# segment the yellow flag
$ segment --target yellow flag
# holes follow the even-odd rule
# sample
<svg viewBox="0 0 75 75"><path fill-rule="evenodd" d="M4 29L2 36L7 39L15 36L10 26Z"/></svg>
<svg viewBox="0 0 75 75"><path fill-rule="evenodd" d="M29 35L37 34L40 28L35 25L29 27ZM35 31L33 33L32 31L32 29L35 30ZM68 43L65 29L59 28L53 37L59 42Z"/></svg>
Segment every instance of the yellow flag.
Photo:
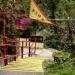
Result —
<svg viewBox="0 0 75 75"><path fill-rule="evenodd" d="M53 24L52 21L51 21L47 18L43 12L35 2L34 0L31 0L30 11L29 17L32 19L37 20L41 22L46 23Z"/></svg>

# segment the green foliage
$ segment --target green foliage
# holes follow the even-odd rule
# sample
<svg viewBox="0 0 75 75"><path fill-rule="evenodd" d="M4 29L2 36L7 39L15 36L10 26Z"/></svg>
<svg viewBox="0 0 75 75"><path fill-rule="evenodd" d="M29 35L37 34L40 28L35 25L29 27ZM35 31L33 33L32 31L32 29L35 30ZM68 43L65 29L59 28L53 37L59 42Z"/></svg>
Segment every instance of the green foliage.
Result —
<svg viewBox="0 0 75 75"><path fill-rule="evenodd" d="M30 34L30 30L28 28L27 30L19 31L21 32L20 37L25 38L29 38Z"/></svg>
<svg viewBox="0 0 75 75"><path fill-rule="evenodd" d="M1 46L0 47L0 56L4 55L3 54L3 51ZM3 41L1 37L0 40L0 44L2 44Z"/></svg>
<svg viewBox="0 0 75 75"><path fill-rule="evenodd" d="M20 10L26 11L24 12L29 13L30 4L30 0L23 0L19 3L22 7L23 8Z"/></svg>
<svg viewBox="0 0 75 75"><path fill-rule="evenodd" d="M63 63L69 59L70 55L70 53L63 51L56 51L58 52L54 52L53 56L54 58L54 62L59 63L57 64Z"/></svg>
<svg viewBox="0 0 75 75"><path fill-rule="evenodd" d="M0 56L3 56L3 50L1 46L0 49Z"/></svg>
<svg viewBox="0 0 75 75"><path fill-rule="evenodd" d="M44 71L45 75L75 75L75 59L70 59L65 62L61 64L56 63L53 61L49 61L49 62L45 64L44 70L45 72Z"/></svg>
<svg viewBox="0 0 75 75"><path fill-rule="evenodd" d="M65 21L64 19L66 19L74 19L75 17L75 12L74 14L75 8L75 1L73 0L63 0L65 1L61 0L41 0L37 1L37 0L36 1L39 6L50 19L59 19L59 20L59 21L56 21L54 25L49 27L50 26L47 27L48 26L43 27L45 26L42 26L41 32L43 32L44 40L45 44L44 42L46 48L50 48L51 46L51 48L60 49L70 50L71 52L71 49L74 53L75 46L74 48L75 43L74 40L75 42L74 36L75 38L75 21L73 20L74 21L70 20L66 21L68 20ZM60 20L61 19L62 19L64 20Z"/></svg>

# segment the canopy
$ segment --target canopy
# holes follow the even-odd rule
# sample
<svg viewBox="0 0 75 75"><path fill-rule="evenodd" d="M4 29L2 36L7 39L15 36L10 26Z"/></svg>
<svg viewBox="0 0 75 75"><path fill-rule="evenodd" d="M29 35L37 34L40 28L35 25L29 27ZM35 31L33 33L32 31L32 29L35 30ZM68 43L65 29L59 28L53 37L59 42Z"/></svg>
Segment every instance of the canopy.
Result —
<svg viewBox="0 0 75 75"><path fill-rule="evenodd" d="M48 19L44 13L39 7L34 0L31 0L30 11L29 17L32 19L37 20L43 23L53 24L51 20Z"/></svg>

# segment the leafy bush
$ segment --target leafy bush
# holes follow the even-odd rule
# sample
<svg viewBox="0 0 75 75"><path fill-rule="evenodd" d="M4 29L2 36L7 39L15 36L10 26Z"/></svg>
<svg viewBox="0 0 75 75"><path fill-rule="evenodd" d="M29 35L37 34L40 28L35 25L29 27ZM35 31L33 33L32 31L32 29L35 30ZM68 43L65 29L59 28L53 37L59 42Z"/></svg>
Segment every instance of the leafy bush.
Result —
<svg viewBox="0 0 75 75"><path fill-rule="evenodd" d="M4 55L3 54L2 50L0 50L0 56Z"/></svg>
<svg viewBox="0 0 75 75"><path fill-rule="evenodd" d="M53 57L54 55L54 62L59 63L57 64L63 63L69 59L70 55L70 53L63 51L56 51L58 52L54 52Z"/></svg>
<svg viewBox="0 0 75 75"><path fill-rule="evenodd" d="M55 63L50 61L46 66L45 71L45 75L75 75L75 60L71 61L70 60L62 64L59 64L59 65Z"/></svg>
<svg viewBox="0 0 75 75"><path fill-rule="evenodd" d="M45 64L44 69L44 71L45 75L75 75L75 58L67 60L63 63L61 63L59 64L53 61L49 61L45 63L43 64ZM60 52L60 51L53 54L58 57L59 57L63 56L64 58L62 59L68 58L69 57L69 56L68 52ZM61 59L60 58L60 60L61 60ZM68 57L67 57L67 56L68 56Z"/></svg>

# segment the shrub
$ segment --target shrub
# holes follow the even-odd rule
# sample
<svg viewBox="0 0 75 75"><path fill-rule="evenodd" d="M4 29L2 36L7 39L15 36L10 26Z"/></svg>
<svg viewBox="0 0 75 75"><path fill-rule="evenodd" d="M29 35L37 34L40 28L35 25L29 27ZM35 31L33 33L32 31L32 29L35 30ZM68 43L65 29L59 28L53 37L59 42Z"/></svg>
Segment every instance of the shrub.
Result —
<svg viewBox="0 0 75 75"><path fill-rule="evenodd" d="M54 58L54 62L59 63L57 64L63 63L69 59L70 55L70 53L63 51L58 51L53 53Z"/></svg>
<svg viewBox="0 0 75 75"><path fill-rule="evenodd" d="M58 61L55 62L55 61L49 61L47 62L46 63L44 62L45 66L44 66L44 73L45 73L45 75L75 75L75 58L72 59L69 59L70 54L68 52L61 52L61 51L57 52L54 53L54 56L58 57L59 60L63 60L60 58L60 56L63 57L63 59L65 60L67 57L69 60L67 60L64 63L60 63L59 64L57 63ZM59 58L60 58L60 59Z"/></svg>

